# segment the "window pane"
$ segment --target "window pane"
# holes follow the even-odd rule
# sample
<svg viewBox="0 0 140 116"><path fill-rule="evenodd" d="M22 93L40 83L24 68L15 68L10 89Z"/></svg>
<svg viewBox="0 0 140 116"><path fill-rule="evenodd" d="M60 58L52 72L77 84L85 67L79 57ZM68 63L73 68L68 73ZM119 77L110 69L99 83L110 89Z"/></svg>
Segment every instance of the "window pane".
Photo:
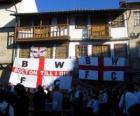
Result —
<svg viewBox="0 0 140 116"><path fill-rule="evenodd" d="M56 47L55 58L60 58L58 59L63 58L67 58L68 56L68 46L64 45L66 46L60 46Z"/></svg>
<svg viewBox="0 0 140 116"><path fill-rule="evenodd" d="M110 56L110 53L109 46L102 46L102 56Z"/></svg>
<svg viewBox="0 0 140 116"><path fill-rule="evenodd" d="M127 55L127 45L125 44L116 44L114 45L115 55L117 57L126 57Z"/></svg>
<svg viewBox="0 0 140 116"><path fill-rule="evenodd" d="M92 51L92 55L95 56L101 56L101 46L93 46Z"/></svg>
<svg viewBox="0 0 140 116"><path fill-rule="evenodd" d="M87 50L88 52L87 48L87 45L76 45L76 57L80 58L78 57L83 56L87 56L88 55Z"/></svg>
<svg viewBox="0 0 140 116"><path fill-rule="evenodd" d="M109 45L94 45L92 48L92 55L95 56L110 56L110 50Z"/></svg>
<svg viewBox="0 0 140 116"><path fill-rule="evenodd" d="M134 14L134 18L135 22L133 23L137 26L140 26L140 11L135 11Z"/></svg>
<svg viewBox="0 0 140 116"><path fill-rule="evenodd" d="M45 56L45 58L52 58L52 57L53 48L50 47L50 49L48 46L46 52L47 52Z"/></svg>
<svg viewBox="0 0 140 116"><path fill-rule="evenodd" d="M30 54L30 50L27 48L20 48L20 50L19 57L22 58L29 58Z"/></svg>

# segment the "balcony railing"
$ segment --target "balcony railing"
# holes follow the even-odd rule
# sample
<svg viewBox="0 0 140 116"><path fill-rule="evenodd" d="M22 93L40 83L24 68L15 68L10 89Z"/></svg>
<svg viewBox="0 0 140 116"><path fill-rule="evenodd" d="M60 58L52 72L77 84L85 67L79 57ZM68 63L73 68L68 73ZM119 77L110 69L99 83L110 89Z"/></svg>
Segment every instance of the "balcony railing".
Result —
<svg viewBox="0 0 140 116"><path fill-rule="evenodd" d="M69 38L69 30L68 25L50 25L48 26L33 26L21 27L17 27L16 30L16 36L15 41L23 42L28 41L40 41L55 40L68 40Z"/></svg>
<svg viewBox="0 0 140 116"><path fill-rule="evenodd" d="M69 30L69 25L64 24L62 25L57 25L41 26L32 26L20 27L16 27L16 36L15 41L20 42L25 42L40 41L44 41L61 40L68 40L70 39ZM82 34L82 39L93 39L91 40L98 39L108 39L110 38L109 31L109 26L107 25L102 25L104 24L100 25L99 24L97 25L93 25L92 24L91 29L83 29Z"/></svg>

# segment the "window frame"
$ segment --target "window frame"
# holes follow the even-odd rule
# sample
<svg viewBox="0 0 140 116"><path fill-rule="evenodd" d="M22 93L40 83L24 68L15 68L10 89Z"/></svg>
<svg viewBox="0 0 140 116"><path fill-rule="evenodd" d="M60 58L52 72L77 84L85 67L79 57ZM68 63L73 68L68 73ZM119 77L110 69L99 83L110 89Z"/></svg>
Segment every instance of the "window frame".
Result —
<svg viewBox="0 0 140 116"><path fill-rule="evenodd" d="M116 57L127 57L128 56L127 45L126 43L116 43L118 44L114 44L114 56ZM122 55L122 48L124 49L122 46L121 48L120 45L124 46L123 45L125 46L125 53L123 56L120 56L120 52L119 55L115 55L118 54L117 52L119 51L116 51L117 47L115 47L116 45L120 47L120 48L118 49L121 51L121 55Z"/></svg>
<svg viewBox="0 0 140 116"><path fill-rule="evenodd" d="M84 44L82 45L76 45L75 48L75 57L78 58L84 56L88 56L88 45ZM78 49L79 49L79 53L78 54ZM78 47L79 47L79 48L78 48Z"/></svg>
<svg viewBox="0 0 140 116"><path fill-rule="evenodd" d="M97 45L99 44L95 45L92 45L92 56L97 57L107 57L111 56L110 44L109 46L109 44L101 45ZM101 52L95 55L94 54L93 50L94 52L93 48L94 50L94 47L101 47L99 48ZM107 46L108 51L107 55L104 55L103 51L103 47L104 47ZM98 55L99 54L101 55Z"/></svg>
<svg viewBox="0 0 140 116"><path fill-rule="evenodd" d="M133 15L134 13L134 26L140 26L140 11L134 11ZM138 13L139 16L137 17L136 13Z"/></svg>
<svg viewBox="0 0 140 116"><path fill-rule="evenodd" d="M66 43L65 45L57 46L55 48L55 58L60 59L68 58L68 45ZM64 54L64 51L64 50L58 48L62 47L60 48L65 47L66 53ZM64 57L63 55L64 55L65 55ZM57 52L57 50L58 50L58 51ZM60 52L61 52L61 53L60 54ZM62 56L61 55L62 53Z"/></svg>

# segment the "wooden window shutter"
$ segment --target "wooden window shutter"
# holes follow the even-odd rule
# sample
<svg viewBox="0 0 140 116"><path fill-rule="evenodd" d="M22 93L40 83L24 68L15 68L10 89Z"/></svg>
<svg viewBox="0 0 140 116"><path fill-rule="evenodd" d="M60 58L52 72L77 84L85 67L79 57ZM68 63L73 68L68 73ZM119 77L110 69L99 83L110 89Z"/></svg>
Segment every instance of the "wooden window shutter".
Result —
<svg viewBox="0 0 140 116"><path fill-rule="evenodd" d="M92 55L95 56L110 56L110 50L109 45L94 45L92 48Z"/></svg>
<svg viewBox="0 0 140 116"><path fill-rule="evenodd" d="M52 58L52 56L53 48L49 47L47 47L47 52L45 58Z"/></svg>
<svg viewBox="0 0 140 116"><path fill-rule="evenodd" d="M29 58L30 56L30 50L27 48L21 48L20 50L19 57L22 58Z"/></svg>
<svg viewBox="0 0 140 116"><path fill-rule="evenodd" d="M62 58L67 58L68 56L68 46L66 45L62 45L64 46L60 46L56 47L55 56L55 58L61 59Z"/></svg>

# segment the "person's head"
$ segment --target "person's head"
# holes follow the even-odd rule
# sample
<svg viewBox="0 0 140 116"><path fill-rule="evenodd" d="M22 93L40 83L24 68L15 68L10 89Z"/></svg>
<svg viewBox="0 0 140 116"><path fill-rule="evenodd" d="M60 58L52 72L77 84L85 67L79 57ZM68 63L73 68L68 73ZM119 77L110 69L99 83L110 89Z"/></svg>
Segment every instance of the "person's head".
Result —
<svg viewBox="0 0 140 116"><path fill-rule="evenodd" d="M37 91L41 91L40 92L45 90L43 88L40 84L37 88Z"/></svg>
<svg viewBox="0 0 140 116"><path fill-rule="evenodd" d="M16 85L14 89L15 89L16 93L19 95L24 95L25 93L25 87L21 84L20 83Z"/></svg>

